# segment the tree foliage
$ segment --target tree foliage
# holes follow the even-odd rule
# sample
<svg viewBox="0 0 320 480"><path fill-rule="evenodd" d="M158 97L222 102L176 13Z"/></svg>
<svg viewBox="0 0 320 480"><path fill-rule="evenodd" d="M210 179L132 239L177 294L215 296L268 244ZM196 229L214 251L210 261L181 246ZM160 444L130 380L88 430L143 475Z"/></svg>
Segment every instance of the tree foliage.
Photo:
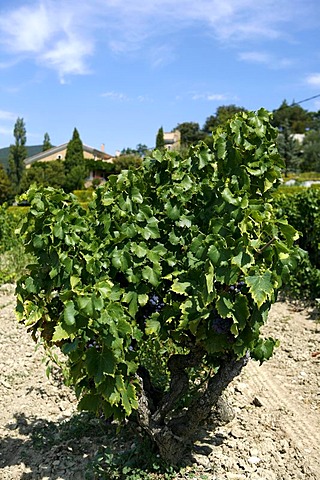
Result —
<svg viewBox="0 0 320 480"><path fill-rule="evenodd" d="M20 193L20 185L25 167L24 161L27 155L26 144L26 131L25 124L23 118L18 118L15 124L14 129L15 145L10 145L9 158L9 168L8 172L12 187L15 193Z"/></svg>
<svg viewBox="0 0 320 480"><path fill-rule="evenodd" d="M156 149L163 150L165 146L164 135L163 127L161 126L158 131L156 137Z"/></svg>
<svg viewBox="0 0 320 480"><path fill-rule="evenodd" d="M136 155L142 157L146 156L150 149L147 146L147 145L139 143L137 145L135 149L129 147L121 149L121 155L119 156L126 155Z"/></svg>
<svg viewBox="0 0 320 480"><path fill-rule="evenodd" d="M304 139L302 147L303 155L303 159L301 167L301 170L307 172L307 171L320 172L320 130L310 130L306 135Z"/></svg>
<svg viewBox="0 0 320 480"><path fill-rule="evenodd" d="M285 119L285 122L281 131L278 136L278 147L279 153L283 159L285 166L284 171L286 177L289 172L299 172L302 160L301 155L301 147L299 142L294 137L290 129L288 119Z"/></svg>
<svg viewBox="0 0 320 480"><path fill-rule="evenodd" d="M8 201L11 197L13 192L12 191L11 183L7 174L2 164L0 164L0 205L4 204L3 203Z"/></svg>
<svg viewBox="0 0 320 480"><path fill-rule="evenodd" d="M52 148L54 146L51 143L50 138L48 133L45 133L44 135L43 146L42 151L46 151Z"/></svg>
<svg viewBox="0 0 320 480"><path fill-rule="evenodd" d="M85 179L87 175L87 170L83 150L83 145L78 132L76 128L74 128L72 139L69 141L64 162L65 176L65 189L70 192L74 190L83 188Z"/></svg>
<svg viewBox="0 0 320 480"><path fill-rule="evenodd" d="M281 131L285 126L287 122L289 128L292 133L305 133L308 128L312 125L312 117L309 112L303 109L300 105L296 104L289 105L285 99L277 110L276 108L273 112L273 117L272 124L276 127Z"/></svg>
<svg viewBox="0 0 320 480"><path fill-rule="evenodd" d="M173 131L178 130L180 131L181 135L181 146L184 147L188 147L192 145L197 143L204 138L204 134L203 133L200 129L199 123L195 122L184 122L179 124L175 127Z"/></svg>
<svg viewBox="0 0 320 480"><path fill-rule="evenodd" d="M112 170L114 173L118 173L125 169L137 168L141 165L142 161L141 157L139 155L135 154L132 154L128 155L121 155L113 160L113 170Z"/></svg>
<svg viewBox="0 0 320 480"><path fill-rule="evenodd" d="M218 107L215 115L208 116L206 120L202 130L206 135L210 135L218 126L224 126L234 116L238 113L244 112L248 111L244 107L240 107L233 104L229 105L223 106Z"/></svg>
<svg viewBox="0 0 320 480"><path fill-rule="evenodd" d="M65 181L65 174L64 165L62 160L54 160L56 161L42 162L36 162L30 166L30 168L26 169L23 176L21 183L21 191L24 192L33 184L40 186L49 186L57 188L63 188Z"/></svg>
<svg viewBox="0 0 320 480"><path fill-rule="evenodd" d="M21 322L25 323L35 338L41 337L46 346L59 346L68 359L69 381L74 385L79 401L79 407L120 420L136 412L137 420L157 445L162 456L171 463L179 463L198 427L218 404L223 391L246 363L249 355L261 362L271 356L276 342L260 336L260 328L267 319L269 309L279 289L293 267L297 253L293 246L297 232L284 220L276 217L272 204L272 190L278 184L283 164L276 148L276 132L270 125L269 113L262 109L255 113L242 113L216 132L212 150L202 143L190 149L189 156L183 158L176 152L155 152L143 161L140 169L123 171L117 176L111 176L105 186L96 190L93 202L84 211L73 196L53 189L36 190L32 188L25 197L31 205L28 217L21 233L25 235L26 249L36 257L27 276L22 277L17 287L17 311Z"/></svg>

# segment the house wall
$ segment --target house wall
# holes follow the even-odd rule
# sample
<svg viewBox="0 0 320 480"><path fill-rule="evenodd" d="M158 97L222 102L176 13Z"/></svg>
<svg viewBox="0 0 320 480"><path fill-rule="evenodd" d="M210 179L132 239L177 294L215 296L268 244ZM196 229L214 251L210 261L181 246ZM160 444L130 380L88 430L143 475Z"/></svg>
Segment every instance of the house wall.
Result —
<svg viewBox="0 0 320 480"><path fill-rule="evenodd" d="M181 134L179 130L175 130L174 132L164 132L164 138L165 148L169 150L177 150L180 148L181 140Z"/></svg>

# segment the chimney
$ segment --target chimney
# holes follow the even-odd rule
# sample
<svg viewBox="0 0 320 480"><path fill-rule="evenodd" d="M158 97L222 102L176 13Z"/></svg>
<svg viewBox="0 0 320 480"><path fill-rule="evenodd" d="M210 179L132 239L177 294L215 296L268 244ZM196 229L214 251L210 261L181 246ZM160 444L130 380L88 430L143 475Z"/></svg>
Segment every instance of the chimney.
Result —
<svg viewBox="0 0 320 480"><path fill-rule="evenodd" d="M104 152L105 152L105 145L103 142L101 145L101 151Z"/></svg>

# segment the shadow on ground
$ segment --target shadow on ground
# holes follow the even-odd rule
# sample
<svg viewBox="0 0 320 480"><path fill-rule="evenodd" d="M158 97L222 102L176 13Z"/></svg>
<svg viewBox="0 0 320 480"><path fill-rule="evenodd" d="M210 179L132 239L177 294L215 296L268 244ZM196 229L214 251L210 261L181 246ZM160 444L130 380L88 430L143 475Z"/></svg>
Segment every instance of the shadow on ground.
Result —
<svg viewBox="0 0 320 480"><path fill-rule="evenodd" d="M23 480L40 479L47 476L50 480L61 479L88 479L93 478L87 469L94 460L101 446L112 441L117 438L116 426L107 423L88 414L81 413L61 422L51 422L41 418L28 418L22 413L15 415L15 422L5 425L9 432L4 438L0 438L0 469L16 466L18 474L20 464L24 464L23 472L15 478Z"/></svg>
<svg viewBox="0 0 320 480"><path fill-rule="evenodd" d="M120 431L117 425L103 419L99 419L87 413L79 413L68 419L60 422L52 422L41 418L27 417L23 413L14 415L15 421L5 426L9 432L4 438L0 438L0 469L10 469L10 477L4 477L14 480L70 480L125 479L129 473L135 478L144 479L163 478L170 479L176 478L173 469L163 464L153 449L149 439L142 434L137 424L133 421L125 425Z"/></svg>

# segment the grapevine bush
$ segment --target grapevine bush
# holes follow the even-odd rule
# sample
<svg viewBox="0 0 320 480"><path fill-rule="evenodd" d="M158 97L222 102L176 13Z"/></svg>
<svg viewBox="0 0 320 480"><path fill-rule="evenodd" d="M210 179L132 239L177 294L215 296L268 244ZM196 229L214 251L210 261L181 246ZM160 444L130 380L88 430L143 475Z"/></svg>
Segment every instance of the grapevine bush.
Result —
<svg viewBox="0 0 320 480"><path fill-rule="evenodd" d="M24 215L24 209L18 210L21 207L9 207L5 204L0 206L0 284L15 282L24 270L26 266L30 261L30 256L25 255L23 245L21 239L17 236L15 232L18 228Z"/></svg>
<svg viewBox="0 0 320 480"><path fill-rule="evenodd" d="M284 220L276 217L272 203L272 192L278 184L283 165L276 149L276 131L271 127L269 113L263 109L256 112L241 113L215 134L211 150L203 143L191 148L185 159L176 152L155 152L136 170L123 171L117 176L110 176L107 184L96 191L92 202L84 210L73 195L49 188L38 190L32 187L24 197L31 204L28 216L21 232L25 237L25 247L36 259L17 286L17 314L36 340L42 340L47 347L58 346L66 356L70 382L74 387L79 400L79 407L120 421L133 415L157 445L162 456L168 462L179 463L190 443L197 428L219 404L223 391L251 357L261 362L271 357L276 340L260 337L260 327L266 322L270 307L298 259L298 251L294 246L296 231Z"/></svg>
<svg viewBox="0 0 320 480"><path fill-rule="evenodd" d="M316 188L305 188L294 193L276 195L275 200L275 206L279 216L285 217L288 221L299 233L299 237L298 244L304 253L299 264L299 267L289 279L285 286L284 292L293 297L308 301L312 301L320 297L320 194L320 190Z"/></svg>

